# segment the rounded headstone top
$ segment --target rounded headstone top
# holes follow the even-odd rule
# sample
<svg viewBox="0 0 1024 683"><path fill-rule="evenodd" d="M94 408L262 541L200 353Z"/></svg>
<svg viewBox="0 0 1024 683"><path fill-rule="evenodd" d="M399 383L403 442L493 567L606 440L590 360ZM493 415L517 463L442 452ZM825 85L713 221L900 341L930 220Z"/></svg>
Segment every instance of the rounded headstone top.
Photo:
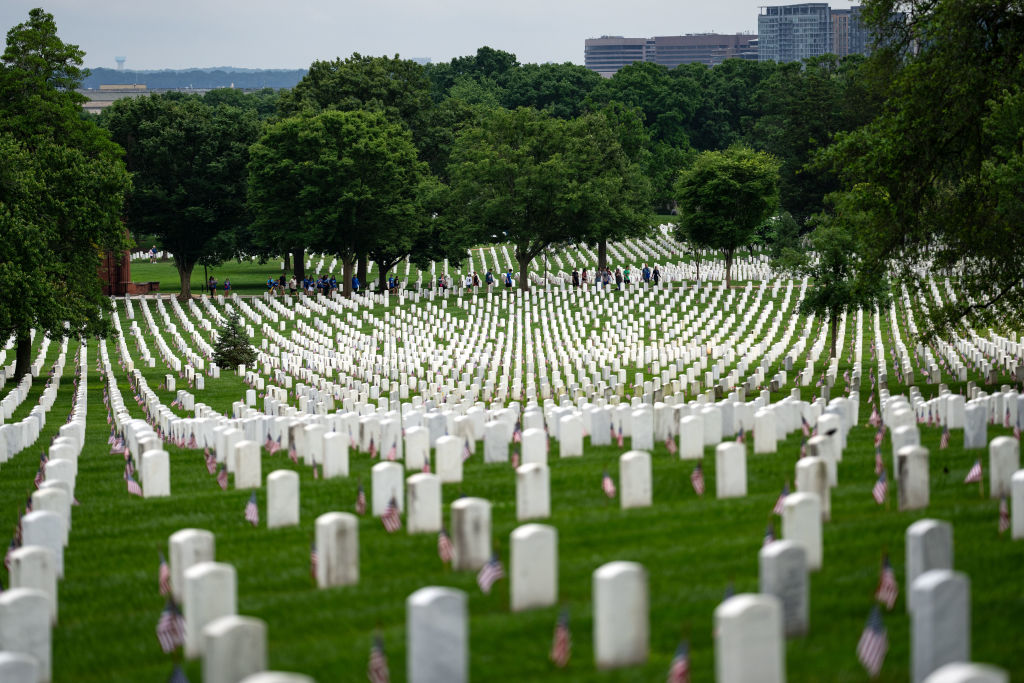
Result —
<svg viewBox="0 0 1024 683"><path fill-rule="evenodd" d="M723 600L714 610L714 620L741 618L750 614L750 610L773 610L779 613L781 618L781 601L775 595L759 593L740 593Z"/></svg>
<svg viewBox="0 0 1024 683"><path fill-rule="evenodd" d="M935 670L924 679L923 683L1009 683L1009 674L1004 670L990 665L964 662L956 662L947 664Z"/></svg>
<svg viewBox="0 0 1024 683"><path fill-rule="evenodd" d="M406 604L414 606L433 604L439 600L448 601L457 601L464 604L468 599L467 594L463 591L455 588L436 586L428 586L417 590L408 596Z"/></svg>
<svg viewBox="0 0 1024 683"><path fill-rule="evenodd" d="M621 576L628 575L638 575L642 576L646 575L646 571L643 565L639 563L630 561L615 561L604 564L595 570L593 576L594 580L613 580Z"/></svg>
<svg viewBox="0 0 1024 683"><path fill-rule="evenodd" d="M250 675L243 679L240 683L316 683L313 678L302 674L286 672L265 671Z"/></svg>
<svg viewBox="0 0 1024 683"><path fill-rule="evenodd" d="M490 508L492 503L486 499L475 497L466 497L464 496L451 503L451 508L454 510L461 510L483 506Z"/></svg>

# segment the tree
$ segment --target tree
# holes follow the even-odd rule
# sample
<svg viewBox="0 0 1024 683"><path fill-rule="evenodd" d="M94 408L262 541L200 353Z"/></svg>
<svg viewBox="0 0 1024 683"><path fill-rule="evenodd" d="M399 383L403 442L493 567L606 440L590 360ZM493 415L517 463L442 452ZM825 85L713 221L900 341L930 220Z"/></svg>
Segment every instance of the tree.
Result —
<svg viewBox="0 0 1024 683"><path fill-rule="evenodd" d="M812 222L815 226L808 238L808 248L785 247L774 263L775 267L798 278L809 278L813 281L800 305L801 312L821 315L828 321L830 358L836 357L838 325L842 315L866 308L886 305L890 291L884 267L879 269L877 262L864 260L865 251L858 237L858 224L865 218L854 203L846 202L847 195L834 195L830 200L839 202L833 212L817 214Z"/></svg>
<svg viewBox="0 0 1024 683"><path fill-rule="evenodd" d="M337 255L343 264L343 292L350 295L353 270L357 256L394 243L404 253L408 237L418 234L431 217L420 208L421 186L429 182L426 165L419 160L409 131L403 124L388 121L383 113L357 110L296 116L271 125L252 148L249 169L249 201L255 217L254 232L264 243L300 245Z"/></svg>
<svg viewBox="0 0 1024 683"><path fill-rule="evenodd" d="M873 81L887 98L882 114L860 129L839 137L825 159L866 216L860 227L869 258L888 264L912 293L922 287L933 273L945 273L957 278L957 299L933 310L921 332L926 335L945 333L965 322L976 326L1024 324L1024 248L1020 228L1020 189L1024 184L1021 84L1024 80L1024 25L1018 3L974 0L868 0L862 14L880 41L868 64L875 71Z"/></svg>
<svg viewBox="0 0 1024 683"><path fill-rule="evenodd" d="M239 365L251 366L257 360L257 353L250 343L249 338L242 326L242 321L237 311L231 309L224 324L218 331L218 336L214 348L213 361L221 368L235 368Z"/></svg>
<svg viewBox="0 0 1024 683"><path fill-rule="evenodd" d="M229 238L234 231L243 229L249 223L245 201L248 148L258 137L261 125L254 109L245 110L224 104L210 107L200 97L167 94L118 100L105 113L103 123L125 150L128 167L132 174L134 187L127 204L127 222L134 232L157 235L165 250L172 254L181 280L181 299L191 297L191 276L194 268L203 258L215 263L236 255L235 241Z"/></svg>
<svg viewBox="0 0 1024 683"><path fill-rule="evenodd" d="M676 240L692 242L697 247L720 249L725 253L727 286L731 279L731 268L735 250L749 244L756 230L774 211L778 204L778 184L779 162L769 155L745 147L735 146L723 151L710 151L699 154L691 167L681 172L675 186L680 216L675 231Z"/></svg>
<svg viewBox="0 0 1024 683"><path fill-rule="evenodd" d="M83 98L74 91L86 73L80 69L84 52L59 40L53 16L35 8L27 21L12 28L7 35L7 45L0 62L0 188L0 338L16 337L16 379L29 372L32 329L54 336L106 334L111 327L101 313L110 309L109 299L103 296L99 279L100 249L120 250L127 242L119 220L125 193L131 185L116 145L91 121L82 117L80 106Z"/></svg>
<svg viewBox="0 0 1024 683"><path fill-rule="evenodd" d="M648 202L646 183L629 160L605 116L596 114L569 120L556 119L534 109L522 108L515 110L495 109L484 112L478 124L464 129L456 138L448 171L452 181L452 209L465 231L477 233L480 241L514 243L521 290L529 289L529 266L534 258L555 242L606 238L617 219L632 229Z"/></svg>

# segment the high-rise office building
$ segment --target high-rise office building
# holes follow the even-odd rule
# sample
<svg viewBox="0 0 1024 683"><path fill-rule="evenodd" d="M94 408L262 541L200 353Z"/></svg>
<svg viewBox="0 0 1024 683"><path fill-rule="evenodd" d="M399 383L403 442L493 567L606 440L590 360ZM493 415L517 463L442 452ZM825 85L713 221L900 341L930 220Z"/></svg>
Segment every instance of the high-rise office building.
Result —
<svg viewBox="0 0 1024 683"><path fill-rule="evenodd" d="M729 58L757 59L758 37L750 34L718 34L709 33L672 36L658 36L651 38L627 38L619 36L606 36L585 40L585 66L607 78L626 65L636 62L653 62L671 68L684 64L695 63L714 66Z"/></svg>
<svg viewBox="0 0 1024 683"><path fill-rule="evenodd" d="M804 3L793 5L762 7L758 18L759 60L782 62L798 61L808 58L823 55L832 51L833 45L831 12L828 3Z"/></svg>
<svg viewBox="0 0 1024 683"><path fill-rule="evenodd" d="M857 6L841 10L830 8L828 4L819 2L779 6L763 6L758 17L759 59L763 61L790 62L831 53L842 57L852 54L870 54L869 32L861 20L861 8Z"/></svg>

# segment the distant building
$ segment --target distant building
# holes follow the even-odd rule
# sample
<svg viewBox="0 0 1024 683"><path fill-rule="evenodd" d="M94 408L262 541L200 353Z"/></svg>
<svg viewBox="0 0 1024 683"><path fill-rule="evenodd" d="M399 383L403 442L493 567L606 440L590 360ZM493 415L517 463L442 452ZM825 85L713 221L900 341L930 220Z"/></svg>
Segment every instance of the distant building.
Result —
<svg viewBox="0 0 1024 683"><path fill-rule="evenodd" d="M585 67L609 78L623 67L636 62L652 62L671 68L684 64L697 63L713 66L731 58L757 59L758 37L748 34L722 34L707 33L670 36L658 36L650 38L628 38L620 36L605 36L585 40Z"/></svg>
<svg viewBox="0 0 1024 683"><path fill-rule="evenodd" d="M759 61L793 62L830 53L843 57L852 54L870 54L869 32L861 20L861 7L853 7L843 10L832 10L827 3L814 2L789 5L762 7L758 17Z"/></svg>

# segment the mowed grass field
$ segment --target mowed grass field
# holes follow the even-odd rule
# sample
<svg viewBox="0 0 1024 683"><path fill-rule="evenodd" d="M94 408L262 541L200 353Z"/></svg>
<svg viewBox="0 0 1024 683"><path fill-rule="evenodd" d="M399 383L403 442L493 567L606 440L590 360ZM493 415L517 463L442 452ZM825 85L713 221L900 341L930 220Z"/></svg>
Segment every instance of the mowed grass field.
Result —
<svg viewBox="0 0 1024 683"><path fill-rule="evenodd" d="M618 481L618 457L630 447L586 447L584 458L559 458L557 440L550 441L552 524L559 532L559 606L515 614L509 612L508 579L499 581L490 595L481 594L473 573L448 571L437 558L436 535L387 534L379 520L364 516L360 523L360 584L352 587L316 590L308 572L315 517L329 511L352 511L360 482L370 496L370 455L351 450L351 477L316 481L310 468L294 465L283 453L263 456L263 477L278 468L300 471L301 524L289 529L254 528L242 518L249 491L221 490L206 469L201 451L170 446L172 498L143 500L125 492L122 455L110 453L97 341L88 341L88 420L85 449L80 457L73 522L60 590L60 621L52 633L56 681L142 681L166 679L174 660L160 650L154 628L164 603L157 586L158 553L167 551L167 536L184 527L204 528L216 534L216 559L234 565L238 573L238 612L268 622L270 668L307 673L319 681L363 681L373 634L382 636L394 681L405 680L405 598L428 584L457 587L469 593L470 668L472 680L662 681L681 636L690 640L693 680L714 680L713 612L730 584L737 593L758 590L758 553L769 521L781 536L780 520L770 514L784 482L792 484L802 436L793 433L773 455L754 455L748 445L748 497L716 501L714 448L705 448L706 495L698 498L688 480L695 462L679 460L660 442L653 451L654 507L624 511L600 490L605 469ZM1024 544L997 534L998 504L962 481L976 457L987 466L987 452L962 450L962 432L954 430L951 448L939 450L940 428L922 426L922 443L931 450L931 503L927 511L897 512L894 494L885 506L873 502L874 430L866 427L869 386L866 377L861 388L860 425L852 430L832 498L832 521L824 526L824 567L811 575L811 634L787 643L787 673L792 681L862 681L868 677L856 659L856 645L871 607L883 552L889 553L902 589L895 610L884 615L891 645L880 680L906 681L910 674L909 623L905 608L904 531L915 520L932 516L954 525L955 567L971 577L972 657L1024 675L1024 574ZM614 671L597 671L593 665L591 575L596 568L614 559L641 562L649 572L651 652L646 665ZM461 494L491 500L494 548L508 568L510 532L515 528L515 474L510 464L483 465L481 444L466 465L463 484L444 484L444 518L449 523L448 505ZM72 341L58 397L39 441L0 468L0 509L10 524L30 492L40 453L69 413L77 341ZM196 398L227 414L247 387L227 370ZM562 607L569 609L573 643L571 663L559 670L548 661L553 629ZM119 387L134 417L141 417L111 339L107 343ZM143 372L154 390L165 371L159 366ZM848 323L840 374L849 367L848 346L854 328ZM27 412L46 379L40 376L22 410ZM198 660L185 666L191 681L202 680ZM266 516L266 487L257 492L263 520ZM887 437L882 449L891 476L891 445ZM989 439L1011 430L989 426ZM52 364L58 345L51 345L45 368ZM891 393L907 393L908 387L890 384ZM805 387L802 398L810 401L815 390ZM150 350L156 347L140 319ZM167 405L174 394L157 390Z"/></svg>

